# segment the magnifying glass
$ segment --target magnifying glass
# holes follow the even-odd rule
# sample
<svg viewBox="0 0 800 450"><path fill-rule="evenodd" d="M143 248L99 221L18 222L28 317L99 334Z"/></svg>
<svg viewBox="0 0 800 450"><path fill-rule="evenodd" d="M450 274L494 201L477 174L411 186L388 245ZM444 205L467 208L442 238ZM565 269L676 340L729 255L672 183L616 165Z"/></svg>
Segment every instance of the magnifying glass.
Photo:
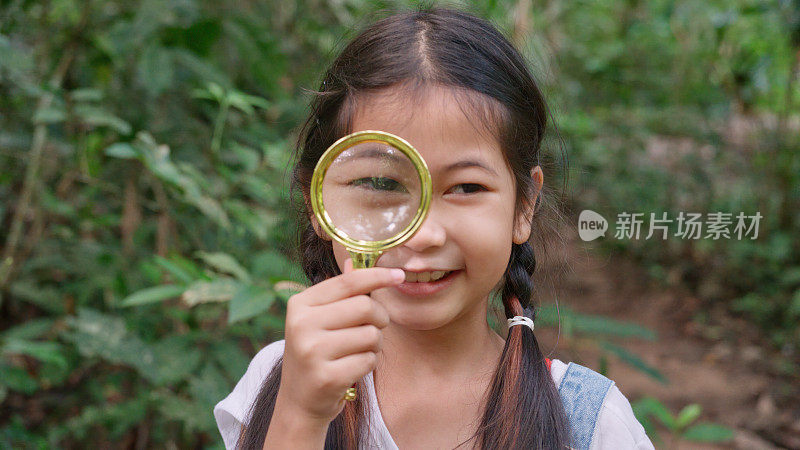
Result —
<svg viewBox="0 0 800 450"><path fill-rule="evenodd" d="M383 131L367 130L350 134L336 141L323 153L314 170L311 181L310 196L313 211L322 229L335 240L344 246L351 256L354 269L373 267L382 253L409 240L422 224L430 208L432 193L431 176L427 165L415 148L402 138ZM350 387L345 395L345 400L354 401L356 396L355 387Z"/></svg>

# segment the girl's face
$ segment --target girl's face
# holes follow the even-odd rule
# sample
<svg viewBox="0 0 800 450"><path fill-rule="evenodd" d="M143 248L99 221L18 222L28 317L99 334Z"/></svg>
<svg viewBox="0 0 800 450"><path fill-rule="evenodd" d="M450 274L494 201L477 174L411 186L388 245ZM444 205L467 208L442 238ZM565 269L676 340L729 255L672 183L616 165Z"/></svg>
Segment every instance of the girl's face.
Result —
<svg viewBox="0 0 800 450"><path fill-rule="evenodd" d="M382 91L360 99L352 124L352 131L380 130L395 134L405 139L418 150L427 163L432 176L433 196L428 216L416 234L402 245L385 252L378 261L377 266L402 268L408 272L439 271L457 271L445 279L446 287L430 294L419 295L397 288L386 288L374 291L371 296L386 307L394 324L417 330L429 330L441 327L465 315L485 317L488 294L501 280L509 260L512 242L523 243L530 235L530 216L514 215L515 183L511 170L505 162L499 143L488 133L476 129L462 110L452 91L445 87L431 86L413 103L398 92ZM334 254L341 271L349 254L341 244L333 241ZM537 185L541 187L541 170L537 167L531 172Z"/></svg>

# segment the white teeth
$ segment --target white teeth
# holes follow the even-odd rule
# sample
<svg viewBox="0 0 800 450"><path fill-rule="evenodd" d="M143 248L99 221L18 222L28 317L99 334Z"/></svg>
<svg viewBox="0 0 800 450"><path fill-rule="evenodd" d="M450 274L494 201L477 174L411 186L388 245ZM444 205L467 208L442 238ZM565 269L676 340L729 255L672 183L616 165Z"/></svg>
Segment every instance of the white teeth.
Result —
<svg viewBox="0 0 800 450"><path fill-rule="evenodd" d="M406 282L426 282L439 280L449 273L448 271L433 271L431 272L422 272L418 273L412 272L406 272Z"/></svg>

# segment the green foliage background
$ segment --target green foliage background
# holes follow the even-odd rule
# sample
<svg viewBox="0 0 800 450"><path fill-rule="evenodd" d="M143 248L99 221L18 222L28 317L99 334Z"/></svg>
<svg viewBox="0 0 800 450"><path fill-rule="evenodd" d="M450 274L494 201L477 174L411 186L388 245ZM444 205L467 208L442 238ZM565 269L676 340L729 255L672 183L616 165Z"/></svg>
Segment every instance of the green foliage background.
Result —
<svg viewBox="0 0 800 450"><path fill-rule="evenodd" d="M414 7L416 2L316 1L89 0L5 1L0 1L0 190L0 444L7 445L87 447L114 441L122 445L222 447L210 409L233 387L258 349L281 334L286 299L297 287L280 281L305 282L291 250L294 239L287 175L296 127L303 121L309 94L338 47L380 9ZM798 80L800 5L797 1L508 1L496 0L470 6L505 31L528 56L549 97L572 162L570 205L576 212L589 207L610 218L621 212L760 212L763 216L758 240L604 240L606 251L624 252L646 265L656 279L693 289L707 310L718 306L760 325L766 337L792 361L798 354L800 308L800 128Z"/></svg>

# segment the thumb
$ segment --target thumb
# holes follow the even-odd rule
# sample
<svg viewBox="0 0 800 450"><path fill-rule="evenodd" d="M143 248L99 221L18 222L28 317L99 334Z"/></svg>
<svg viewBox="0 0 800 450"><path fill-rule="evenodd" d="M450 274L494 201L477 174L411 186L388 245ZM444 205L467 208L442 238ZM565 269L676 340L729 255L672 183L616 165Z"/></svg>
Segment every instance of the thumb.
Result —
<svg viewBox="0 0 800 450"><path fill-rule="evenodd" d="M351 257L347 257L344 262L344 268L343 273L348 273L353 271L353 262Z"/></svg>

